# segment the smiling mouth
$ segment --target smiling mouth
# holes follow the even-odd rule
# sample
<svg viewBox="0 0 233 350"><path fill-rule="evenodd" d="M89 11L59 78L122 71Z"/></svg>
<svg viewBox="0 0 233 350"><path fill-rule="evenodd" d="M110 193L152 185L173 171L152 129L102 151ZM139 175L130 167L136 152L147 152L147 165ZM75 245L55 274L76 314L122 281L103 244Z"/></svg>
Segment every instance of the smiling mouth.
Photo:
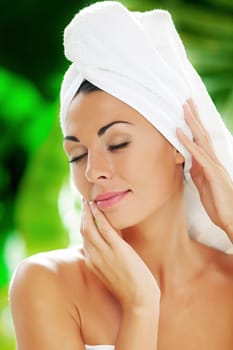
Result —
<svg viewBox="0 0 233 350"><path fill-rule="evenodd" d="M97 200L96 202L97 206L101 209L105 209L106 208L114 205L118 203L126 197L129 192L131 192L132 191L128 190L127 191L119 193L108 198L101 200Z"/></svg>

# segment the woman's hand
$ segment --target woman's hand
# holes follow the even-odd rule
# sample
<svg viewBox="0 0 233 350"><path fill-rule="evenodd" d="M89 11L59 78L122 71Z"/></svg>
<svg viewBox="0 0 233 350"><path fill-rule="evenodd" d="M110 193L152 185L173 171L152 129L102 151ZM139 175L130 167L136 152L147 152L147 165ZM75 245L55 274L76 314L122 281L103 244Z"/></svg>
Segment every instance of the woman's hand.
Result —
<svg viewBox="0 0 233 350"><path fill-rule="evenodd" d="M233 182L228 173L217 157L210 137L207 131L204 127L199 117L197 109L191 98L183 107L184 109L185 120L190 128L193 136L193 142L183 133L181 129L177 129L177 135L182 143L192 155L192 166L190 172L192 178L199 192L201 200L210 218L213 222L227 233L233 243Z"/></svg>
<svg viewBox="0 0 233 350"><path fill-rule="evenodd" d="M149 308L151 310L159 304L160 298L160 290L152 274L144 262L127 242L124 241L120 235L110 224L104 215L93 202L90 204L85 202L83 207L81 227L81 231L84 243L84 249L87 265L113 294L118 300L124 310L132 309L136 310Z"/></svg>

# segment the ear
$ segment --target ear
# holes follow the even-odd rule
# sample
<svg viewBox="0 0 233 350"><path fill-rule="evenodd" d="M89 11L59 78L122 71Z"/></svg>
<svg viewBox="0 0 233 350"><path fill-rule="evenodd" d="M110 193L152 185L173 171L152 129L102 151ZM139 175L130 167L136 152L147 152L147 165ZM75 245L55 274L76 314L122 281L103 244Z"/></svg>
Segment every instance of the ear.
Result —
<svg viewBox="0 0 233 350"><path fill-rule="evenodd" d="M174 148L174 153L175 161L177 165L180 164L184 164L185 160L183 155L177 150Z"/></svg>

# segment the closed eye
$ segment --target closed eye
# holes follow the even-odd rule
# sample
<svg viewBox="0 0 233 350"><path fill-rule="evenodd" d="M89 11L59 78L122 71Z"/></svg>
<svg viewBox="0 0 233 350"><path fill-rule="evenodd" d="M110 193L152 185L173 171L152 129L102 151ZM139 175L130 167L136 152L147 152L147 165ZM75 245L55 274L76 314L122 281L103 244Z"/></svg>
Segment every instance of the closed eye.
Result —
<svg viewBox="0 0 233 350"><path fill-rule="evenodd" d="M108 146L108 150L112 151L117 150L122 148L127 147L130 142L124 142L124 143L113 145ZM68 162L72 163L76 163L78 162L88 154L86 153L84 154L73 158Z"/></svg>
<svg viewBox="0 0 233 350"><path fill-rule="evenodd" d="M129 143L130 142L126 142L119 144L115 145L111 145L107 148L112 151L115 150L120 149L126 147Z"/></svg>
<svg viewBox="0 0 233 350"><path fill-rule="evenodd" d="M70 160L69 159L69 163L76 163L80 161L86 154L87 156L87 153L84 154L76 157L75 157Z"/></svg>

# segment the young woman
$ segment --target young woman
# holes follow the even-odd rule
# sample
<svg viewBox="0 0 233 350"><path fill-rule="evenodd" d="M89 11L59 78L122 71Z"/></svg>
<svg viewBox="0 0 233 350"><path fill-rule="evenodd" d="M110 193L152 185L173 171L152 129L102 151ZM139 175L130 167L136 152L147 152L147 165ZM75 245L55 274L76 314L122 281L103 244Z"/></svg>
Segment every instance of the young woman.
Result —
<svg viewBox="0 0 233 350"><path fill-rule="evenodd" d="M171 130L171 137L163 131L163 122L140 112L149 99L137 94L135 101L130 98L139 89L144 89L144 84L138 86L134 81L135 91L122 85L122 98L118 97L114 87L123 83L119 68L113 82L109 68L102 70L98 80L98 67L89 66L81 59L79 68L82 76L66 76L63 86L62 105L62 127L64 135L64 147L71 164L71 172L74 183L83 198L82 220L80 230L83 237L83 246L38 254L23 261L18 267L13 279L10 293L11 305L16 334L18 350L40 349L49 350L82 350L86 349L125 350L216 349L231 350L233 343L233 257L219 250L197 241L190 236L184 192L188 163L187 151L192 155L191 177L199 193L203 205L213 223L222 230L229 246L233 239L233 183L230 175L217 156L208 131L200 118L199 111L191 98L180 106L184 119L175 123L177 128ZM118 11L126 11L119 3L105 2L80 14L81 26L84 20L97 18L100 12L121 15ZM164 106L161 113L175 102L169 92L164 105L159 98L153 100L155 109ZM189 138L179 125L185 125L190 129L193 137ZM194 223L202 232L203 224L202 219ZM114 17L107 17L110 28ZM116 38L110 30L111 42ZM86 50L87 63L91 51ZM96 86L88 82L88 75L92 82L97 82ZM132 78L126 76L125 85ZM183 86L177 86L177 95ZM114 71L116 67L110 59ZM98 56L92 59L98 62ZM78 57L82 56L78 49Z"/></svg>

